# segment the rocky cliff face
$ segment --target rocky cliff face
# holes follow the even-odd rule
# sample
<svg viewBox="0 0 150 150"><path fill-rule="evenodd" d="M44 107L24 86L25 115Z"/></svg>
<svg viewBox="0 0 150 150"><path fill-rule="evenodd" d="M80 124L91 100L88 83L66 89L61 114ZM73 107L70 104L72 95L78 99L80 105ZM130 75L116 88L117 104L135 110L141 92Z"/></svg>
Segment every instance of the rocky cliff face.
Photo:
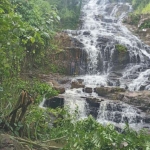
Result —
<svg viewBox="0 0 150 150"><path fill-rule="evenodd" d="M87 56L86 52L81 48L83 48L83 44L79 41L76 39L71 37L64 31L65 32L58 33L55 37L56 44L58 45L57 50L57 54L56 52L50 56L49 57L52 64L62 67L60 68L64 68L65 72L63 72L67 75L70 75L70 65L72 61L78 61L81 65L81 61L83 65L82 71L81 69L80 73L85 73L87 61ZM75 73L78 74L79 74L79 70L80 70L79 65L76 65L76 70L78 70L78 72Z"/></svg>

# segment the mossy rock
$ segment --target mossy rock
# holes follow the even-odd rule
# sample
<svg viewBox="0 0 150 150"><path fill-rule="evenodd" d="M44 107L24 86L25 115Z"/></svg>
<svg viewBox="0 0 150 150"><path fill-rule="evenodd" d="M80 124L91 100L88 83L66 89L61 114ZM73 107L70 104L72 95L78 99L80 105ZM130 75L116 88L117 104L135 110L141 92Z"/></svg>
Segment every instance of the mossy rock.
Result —
<svg viewBox="0 0 150 150"><path fill-rule="evenodd" d="M129 63L130 63L130 55L128 50L126 46L120 44L116 44L115 47L114 54L113 52L112 58L112 62L115 70L122 69Z"/></svg>
<svg viewBox="0 0 150 150"><path fill-rule="evenodd" d="M127 47L125 47L125 46L120 44L116 44L115 47L117 51L123 53L123 52L127 52Z"/></svg>

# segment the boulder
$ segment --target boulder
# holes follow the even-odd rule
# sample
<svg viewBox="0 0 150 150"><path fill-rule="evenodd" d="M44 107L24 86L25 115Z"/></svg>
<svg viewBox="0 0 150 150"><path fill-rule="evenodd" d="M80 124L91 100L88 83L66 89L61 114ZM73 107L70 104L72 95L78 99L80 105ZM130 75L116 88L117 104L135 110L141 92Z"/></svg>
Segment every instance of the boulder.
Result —
<svg viewBox="0 0 150 150"><path fill-rule="evenodd" d="M92 93L93 89L89 87L87 87L82 90L87 93Z"/></svg>
<svg viewBox="0 0 150 150"><path fill-rule="evenodd" d="M45 100L43 107L49 107L54 109L58 107L64 107L64 98L59 96L58 96Z"/></svg>
<svg viewBox="0 0 150 150"><path fill-rule="evenodd" d="M86 99L87 104L88 102L89 112L87 113L91 114L94 118L97 118L98 112L100 105L101 100L93 97L89 97L87 98Z"/></svg>
<svg viewBox="0 0 150 150"><path fill-rule="evenodd" d="M130 63L130 59L129 52L126 50L119 50L115 49L112 56L112 62L114 67L113 70L117 70L122 69L128 64Z"/></svg>
<svg viewBox="0 0 150 150"><path fill-rule="evenodd" d="M70 82L70 80L68 79L62 79L64 80L60 80L59 83L62 84L66 84Z"/></svg>
<svg viewBox="0 0 150 150"><path fill-rule="evenodd" d="M23 149L22 150L27 148L25 147L20 143L22 142L18 142L15 138L11 138L13 137L7 134L0 134L0 150L19 150Z"/></svg>
<svg viewBox="0 0 150 150"><path fill-rule="evenodd" d="M120 93L118 97L118 99L122 101L131 105L135 106L143 111L143 112L150 113L150 91L133 91L131 92L127 91L124 93Z"/></svg>
<svg viewBox="0 0 150 150"><path fill-rule="evenodd" d="M95 91L99 96L106 97L110 97L110 93L111 95L114 94L117 96L118 96L118 93L123 92L125 92L125 89L117 87L97 87L96 89L95 87Z"/></svg>
<svg viewBox="0 0 150 150"><path fill-rule="evenodd" d="M86 86L82 84L77 81L73 81L71 84L71 89L76 88L84 88Z"/></svg>
<svg viewBox="0 0 150 150"><path fill-rule="evenodd" d="M61 94L65 93L65 88L64 87L56 86L53 88L59 92L59 94Z"/></svg>

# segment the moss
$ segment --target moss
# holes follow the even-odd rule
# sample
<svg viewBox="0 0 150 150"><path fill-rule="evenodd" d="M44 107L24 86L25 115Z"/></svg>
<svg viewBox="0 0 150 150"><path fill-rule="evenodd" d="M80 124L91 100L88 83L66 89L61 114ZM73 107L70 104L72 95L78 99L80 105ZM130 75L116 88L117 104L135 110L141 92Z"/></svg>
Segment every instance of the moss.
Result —
<svg viewBox="0 0 150 150"><path fill-rule="evenodd" d="M127 51L127 47L126 47L122 45L118 44L116 45L115 46L116 50L120 52L126 52Z"/></svg>
<svg viewBox="0 0 150 150"><path fill-rule="evenodd" d="M140 29L149 28L150 28L150 19L145 20L142 24L141 23Z"/></svg>

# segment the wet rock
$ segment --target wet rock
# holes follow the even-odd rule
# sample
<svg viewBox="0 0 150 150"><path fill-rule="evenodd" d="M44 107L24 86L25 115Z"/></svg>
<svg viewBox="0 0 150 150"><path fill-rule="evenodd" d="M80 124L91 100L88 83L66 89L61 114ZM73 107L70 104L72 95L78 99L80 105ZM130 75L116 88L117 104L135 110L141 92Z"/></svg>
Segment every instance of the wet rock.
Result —
<svg viewBox="0 0 150 150"><path fill-rule="evenodd" d="M89 111L88 113L90 114L95 118L97 118L99 108L100 104L100 100L96 98L90 97L88 98L86 98L86 102L88 103Z"/></svg>
<svg viewBox="0 0 150 150"><path fill-rule="evenodd" d="M56 86L53 88L58 91L59 94L61 94L65 93L65 88L64 87Z"/></svg>
<svg viewBox="0 0 150 150"><path fill-rule="evenodd" d="M62 79L64 80L60 80L59 83L62 84L66 84L70 82L70 80L68 79Z"/></svg>
<svg viewBox="0 0 150 150"><path fill-rule="evenodd" d="M110 37L104 37L106 36L102 37L100 37L102 36L98 37L97 42L104 43L104 44L110 41Z"/></svg>
<svg viewBox="0 0 150 150"><path fill-rule="evenodd" d="M109 86L120 86L120 81L118 77L118 79L116 78L109 78L108 83Z"/></svg>
<svg viewBox="0 0 150 150"><path fill-rule="evenodd" d="M73 81L71 84L71 89L76 88L84 88L86 86L82 84L77 81Z"/></svg>
<svg viewBox="0 0 150 150"><path fill-rule="evenodd" d="M110 93L111 94L121 92L125 92L125 89L117 87L97 87L96 89L95 87L95 92L100 96L106 97L105 96L107 97Z"/></svg>
<svg viewBox="0 0 150 150"><path fill-rule="evenodd" d="M90 35L90 31L85 31L84 30L83 35Z"/></svg>
<svg viewBox="0 0 150 150"><path fill-rule="evenodd" d="M106 110L111 111L115 111L122 112L122 105L118 103L119 104L115 103L109 103L108 105L107 103L107 107Z"/></svg>
<svg viewBox="0 0 150 150"><path fill-rule="evenodd" d="M114 122L119 123L121 122L122 118L121 114L118 112L116 112L113 120Z"/></svg>
<svg viewBox="0 0 150 150"><path fill-rule="evenodd" d="M82 79L77 79L77 81L81 84L82 84L84 80Z"/></svg>
<svg viewBox="0 0 150 150"><path fill-rule="evenodd" d="M114 68L113 70L118 70L123 69L126 65L130 63L130 59L129 52L126 50L118 50L116 48L112 56L112 61Z"/></svg>
<svg viewBox="0 0 150 150"><path fill-rule="evenodd" d="M92 93L93 89L89 87L87 87L82 90L87 93Z"/></svg>
<svg viewBox="0 0 150 150"><path fill-rule="evenodd" d="M146 85L141 85L139 90L141 91L145 90Z"/></svg>
<svg viewBox="0 0 150 150"><path fill-rule="evenodd" d="M81 43L78 39L74 38L70 39L72 40L72 47L80 47L80 48L84 47L83 43Z"/></svg>
<svg viewBox="0 0 150 150"><path fill-rule="evenodd" d="M136 107L147 113L150 113L150 91L131 91L133 92L126 91L126 92L121 94L120 97L120 99L119 98L118 96L119 101L120 100L126 103L127 103Z"/></svg>
<svg viewBox="0 0 150 150"><path fill-rule="evenodd" d="M58 97L60 96L56 97L58 96L45 100L43 107L49 107L54 109L58 107L64 107L64 98L62 97Z"/></svg>
<svg viewBox="0 0 150 150"><path fill-rule="evenodd" d="M105 101L95 97L88 97L87 96L86 101L93 106L99 107L100 102L103 101Z"/></svg>
<svg viewBox="0 0 150 150"><path fill-rule="evenodd" d="M146 117L145 116L144 121L145 123L150 124L150 116Z"/></svg>

